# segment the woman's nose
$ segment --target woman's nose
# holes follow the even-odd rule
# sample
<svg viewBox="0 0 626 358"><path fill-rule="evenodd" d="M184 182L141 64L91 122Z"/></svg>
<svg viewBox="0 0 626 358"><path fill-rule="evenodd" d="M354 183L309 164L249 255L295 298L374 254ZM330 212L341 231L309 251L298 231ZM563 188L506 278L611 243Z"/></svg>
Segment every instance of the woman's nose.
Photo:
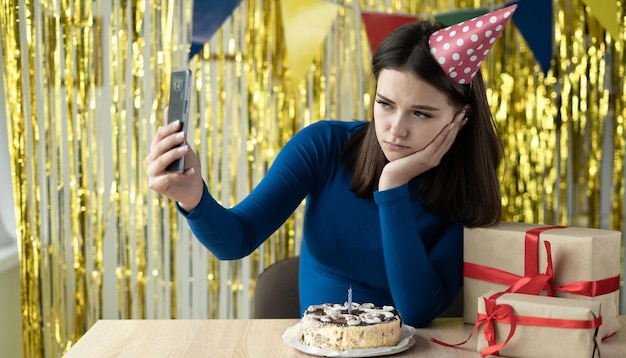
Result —
<svg viewBox="0 0 626 358"><path fill-rule="evenodd" d="M392 118L392 120L390 130L390 131L393 135L397 137L402 138L406 137L408 134L407 124L405 119L402 114L398 113Z"/></svg>

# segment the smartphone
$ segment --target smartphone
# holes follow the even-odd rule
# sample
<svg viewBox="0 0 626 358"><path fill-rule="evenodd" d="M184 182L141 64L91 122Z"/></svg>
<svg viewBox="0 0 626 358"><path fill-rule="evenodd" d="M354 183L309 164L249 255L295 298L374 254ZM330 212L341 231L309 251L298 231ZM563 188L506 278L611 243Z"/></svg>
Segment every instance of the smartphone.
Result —
<svg viewBox="0 0 626 358"><path fill-rule="evenodd" d="M187 135L188 120L189 112L189 105L191 82L191 70L187 69L180 69L172 72L170 78L170 89L168 109L168 123L178 120L180 120L182 124L181 130ZM184 169L184 157L182 157L169 164L166 170L169 172L183 173Z"/></svg>

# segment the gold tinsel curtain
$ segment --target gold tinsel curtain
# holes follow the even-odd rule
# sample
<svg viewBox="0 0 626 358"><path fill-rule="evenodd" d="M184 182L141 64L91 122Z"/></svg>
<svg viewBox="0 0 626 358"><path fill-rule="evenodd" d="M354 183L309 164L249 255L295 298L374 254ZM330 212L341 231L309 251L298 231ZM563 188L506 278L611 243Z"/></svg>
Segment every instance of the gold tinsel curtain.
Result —
<svg viewBox="0 0 626 358"><path fill-rule="evenodd" d="M187 54L192 15L190 3L170 0L64 1L0 0L0 55L10 154L19 242L22 285L24 356L61 357L98 318L248 318L256 275L271 262L299 253L301 209L251 257L233 262L218 261L195 240L170 202L148 190L143 161L166 106L169 70L189 65L195 78L189 139L203 162L203 175L214 196L227 206L238 202L258 183L282 145L300 128L320 119L368 119L370 102L369 53L360 17L360 9L425 16L462 8L503 5L496 0L327 0L340 8L303 81L290 79L288 51L285 47L280 1L243 0L221 29L190 62ZM607 228L624 231L624 127L626 92L624 77L624 1L617 1L622 37L612 39L581 0L555 0L555 54L551 69L545 77L515 25L508 27L483 66L489 97L507 153L501 172L505 220Z"/></svg>

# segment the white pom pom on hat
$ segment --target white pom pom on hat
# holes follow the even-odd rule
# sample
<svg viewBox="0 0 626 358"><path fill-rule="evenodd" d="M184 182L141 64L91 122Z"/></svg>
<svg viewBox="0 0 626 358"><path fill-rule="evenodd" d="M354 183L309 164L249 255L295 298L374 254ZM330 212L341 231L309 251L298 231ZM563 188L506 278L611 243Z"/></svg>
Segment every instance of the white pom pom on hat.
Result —
<svg viewBox="0 0 626 358"><path fill-rule="evenodd" d="M470 83L478 71L484 59L501 33L512 17L513 12L517 9L518 5L514 4L481 16L453 25L443 28L431 34L429 40L430 52L449 78L460 84Z"/></svg>

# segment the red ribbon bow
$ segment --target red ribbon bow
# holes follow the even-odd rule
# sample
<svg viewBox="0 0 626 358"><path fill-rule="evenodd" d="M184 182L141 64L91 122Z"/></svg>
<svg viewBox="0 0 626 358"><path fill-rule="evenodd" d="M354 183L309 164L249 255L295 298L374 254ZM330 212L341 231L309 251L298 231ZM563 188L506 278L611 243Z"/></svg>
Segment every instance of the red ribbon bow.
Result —
<svg viewBox="0 0 626 358"><path fill-rule="evenodd" d="M484 298L487 315L479 315L478 320L475 324L479 325L485 321L484 336L489 346L481 351L481 357L484 357L488 355L499 355L498 351L507 344L514 335L517 325L517 318L512 307L507 304L496 305L496 298L502 294L497 294L488 298ZM500 343L496 343L495 325L495 321L507 323L509 324L509 332L505 341Z"/></svg>
<svg viewBox="0 0 626 358"><path fill-rule="evenodd" d="M517 325L517 319L511 306L506 304L496 305L496 300L493 296L488 298L484 298L487 314L479 314L478 319L475 324L467 339L457 344L450 344L431 337L431 341L438 344L449 347L455 347L466 344L474 333L483 323L485 324L484 335L488 343L489 347L485 348L481 353L482 358L491 354L498 355L499 350L506 345L513 336ZM509 333L505 341L500 343L496 343L495 325L495 321L508 323L510 326Z"/></svg>

